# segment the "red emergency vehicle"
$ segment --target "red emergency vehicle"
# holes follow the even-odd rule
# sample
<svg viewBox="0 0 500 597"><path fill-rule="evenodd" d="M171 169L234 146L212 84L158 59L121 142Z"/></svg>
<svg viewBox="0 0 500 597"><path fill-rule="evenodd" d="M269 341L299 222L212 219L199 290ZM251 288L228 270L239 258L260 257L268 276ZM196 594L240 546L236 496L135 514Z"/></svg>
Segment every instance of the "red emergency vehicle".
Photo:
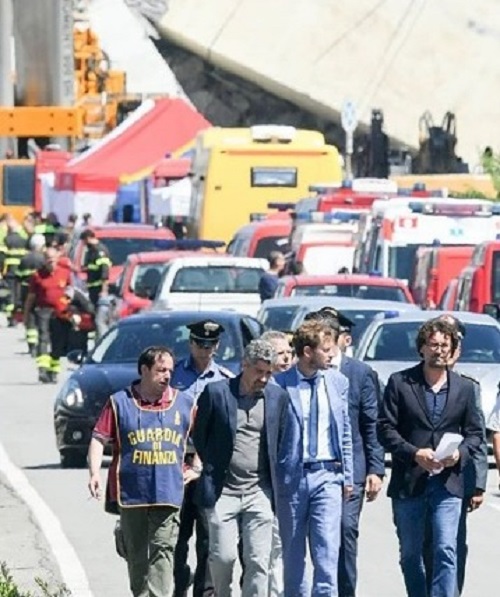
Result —
<svg viewBox="0 0 500 597"><path fill-rule="evenodd" d="M421 247L417 250L416 259L411 285L411 291L415 302L424 308L435 309L438 304L450 281L458 276L461 272L470 262L474 248L473 246L438 246L434 247Z"/></svg>
<svg viewBox="0 0 500 597"><path fill-rule="evenodd" d="M92 227L99 241L107 248L112 264L110 275L110 283L115 283L122 271L128 255L135 253L162 250L162 242L175 240L175 235L170 229L151 225L139 224L125 224L112 223ZM85 260L86 246L79 238L78 232L76 233L69 251L69 255L76 268L77 274L84 279L82 270Z"/></svg>
<svg viewBox="0 0 500 597"><path fill-rule="evenodd" d="M481 313L485 311L485 305L500 305L500 240L495 241L483 242L475 248L471 259L471 263L468 267L464 268L458 277L458 286L456 303L457 309Z"/></svg>
<svg viewBox="0 0 500 597"><path fill-rule="evenodd" d="M356 274L340 274L327 276L317 275L307 275L283 276L280 280L274 297L301 296L337 296L359 298L375 300L388 300L409 303L413 303L412 297L406 285L401 281L396 279Z"/></svg>
<svg viewBox="0 0 500 597"><path fill-rule="evenodd" d="M234 235L228 246L227 251L230 255L245 257L253 257L268 258L270 251L280 251L283 253L289 252L289 239L292 228L292 220L289 213L281 212L275 212L277 213L265 214L265 219L258 219L238 229Z"/></svg>

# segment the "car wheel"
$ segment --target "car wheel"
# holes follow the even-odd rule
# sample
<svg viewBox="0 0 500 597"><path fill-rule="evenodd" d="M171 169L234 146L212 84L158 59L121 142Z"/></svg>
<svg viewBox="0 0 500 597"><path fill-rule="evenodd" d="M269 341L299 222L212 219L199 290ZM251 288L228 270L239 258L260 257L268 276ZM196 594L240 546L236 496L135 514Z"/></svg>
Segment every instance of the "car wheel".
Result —
<svg viewBox="0 0 500 597"><path fill-rule="evenodd" d="M87 464L87 454L77 451L70 451L60 452L60 460L61 468L86 468Z"/></svg>

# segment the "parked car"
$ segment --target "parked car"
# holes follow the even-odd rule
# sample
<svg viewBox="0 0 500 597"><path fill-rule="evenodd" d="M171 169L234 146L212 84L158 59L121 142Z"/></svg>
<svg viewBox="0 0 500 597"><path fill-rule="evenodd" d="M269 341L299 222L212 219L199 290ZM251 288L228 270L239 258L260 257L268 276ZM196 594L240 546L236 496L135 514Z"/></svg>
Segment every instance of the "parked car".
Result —
<svg viewBox="0 0 500 597"><path fill-rule="evenodd" d="M419 362L420 358L417 352L415 343L418 330L424 322L443 313L442 311L422 311L416 310L404 313L394 319L382 319L373 321L364 334L357 348L355 356L369 364L379 375L381 382L385 385L390 375L394 372L408 368ZM462 342L461 356L455 367L457 371L477 379L481 386L481 396L484 413L487 417L495 405L500 377L500 325L488 315L450 311L449 313L463 322L466 332Z"/></svg>
<svg viewBox="0 0 500 597"><path fill-rule="evenodd" d="M407 310L419 310L415 304L391 301L376 301L343 297L326 296L314 297L296 296L271 299L264 301L256 318L261 322L265 329L274 329L284 331L293 331L303 322L306 315L310 312L318 310L325 306L330 306L334 307L352 320L355 325L352 330L353 344L355 345L362 333L374 317L379 313L384 313L388 316L394 317Z"/></svg>
<svg viewBox="0 0 500 597"><path fill-rule="evenodd" d="M250 341L261 334L263 328L257 320L247 315L231 311L201 311L186 310L182 311L153 312L141 313L121 320L102 337L88 356L84 357L82 351L74 351L67 356L70 362L81 365L71 373L56 395L54 407L54 422L56 441L62 467L82 467L86 465L86 456L94 425L106 401L111 394L127 386L137 377L137 360L142 350L151 345L164 345L173 349L176 359L186 358L189 353L189 331L185 325L204 319L211 319L223 325L225 330L220 339L217 361L235 373L239 370L244 348Z"/></svg>
<svg viewBox="0 0 500 597"><path fill-rule="evenodd" d="M275 299L281 296L320 296L347 297L376 300L386 300L410 303L414 302L408 287L403 281L392 278L359 274L336 274L334 275L295 275L285 276L280 279L275 295Z"/></svg>
<svg viewBox="0 0 500 597"><path fill-rule="evenodd" d="M255 316L260 306L260 297L258 288L260 279L269 266L267 259L228 256L224 254L204 255L200 254L192 257L179 257L165 266L151 309L155 310L195 308L202 310L212 310L233 309Z"/></svg>
<svg viewBox="0 0 500 597"><path fill-rule="evenodd" d="M364 332L373 319L377 317L390 318L395 317L407 311L413 312L421 310L417 306L412 303L405 303L396 301L392 301L360 299L341 297L337 298L317 297L309 297L304 301L305 297L302 297L303 301L300 307L295 314L292 324L292 331L301 325L308 313L317 310L326 305L333 306L353 322L354 325L351 331L352 339L352 347L355 348Z"/></svg>
<svg viewBox="0 0 500 597"><path fill-rule="evenodd" d="M160 244L163 250L141 253L135 253L128 256L121 275L117 282L116 299L113 303L111 315L111 321L137 313L150 307L155 296L162 277L163 270L168 263L180 257L197 256L208 256L213 257L218 255L225 256L225 253L216 253L215 249L223 247L225 243L217 241L208 241L188 239L187 240L165 241Z"/></svg>

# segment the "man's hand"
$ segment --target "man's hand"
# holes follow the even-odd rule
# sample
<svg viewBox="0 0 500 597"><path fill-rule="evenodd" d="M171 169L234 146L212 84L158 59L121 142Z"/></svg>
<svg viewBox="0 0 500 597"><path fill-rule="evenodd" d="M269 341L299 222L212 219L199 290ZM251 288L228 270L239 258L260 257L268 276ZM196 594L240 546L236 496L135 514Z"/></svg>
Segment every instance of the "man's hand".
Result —
<svg viewBox="0 0 500 597"><path fill-rule="evenodd" d="M88 486L91 496L96 499L100 500L102 496L101 482L100 473L91 473L89 481Z"/></svg>
<svg viewBox="0 0 500 597"><path fill-rule="evenodd" d="M184 469L183 475L184 485L186 485L193 481L197 480L200 477L201 473L188 466Z"/></svg>
<svg viewBox="0 0 500 597"><path fill-rule="evenodd" d="M367 475L365 486L365 490L367 501L370 502L374 501L377 497L382 487L383 481L378 475L374 474Z"/></svg>
<svg viewBox="0 0 500 597"><path fill-rule="evenodd" d="M440 461L441 465L444 467L451 467L455 466L458 462L460 458L460 453L458 449L456 449L453 454L453 455Z"/></svg>
<svg viewBox="0 0 500 597"><path fill-rule="evenodd" d="M470 500L468 508L468 512L472 512L476 510L483 504L484 500L484 495L483 491L477 490L476 491L474 495Z"/></svg>
<svg viewBox="0 0 500 597"><path fill-rule="evenodd" d="M435 459L434 451L429 448L422 448L417 451L414 458L415 462L420 466L430 473L442 469L443 465L442 463Z"/></svg>
<svg viewBox="0 0 500 597"><path fill-rule="evenodd" d="M344 486L343 491L343 496L345 500L348 500L351 496L353 493L353 486Z"/></svg>

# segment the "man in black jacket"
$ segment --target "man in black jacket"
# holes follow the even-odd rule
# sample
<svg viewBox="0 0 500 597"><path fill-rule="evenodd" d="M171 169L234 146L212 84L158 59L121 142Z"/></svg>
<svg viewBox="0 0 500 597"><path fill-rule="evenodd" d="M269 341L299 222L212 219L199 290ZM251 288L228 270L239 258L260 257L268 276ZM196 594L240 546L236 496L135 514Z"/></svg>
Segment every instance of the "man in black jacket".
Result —
<svg viewBox="0 0 500 597"><path fill-rule="evenodd" d="M470 460L483 441L483 428L475 401L475 390L472 382L449 370L448 364L459 343L457 327L444 320L431 320L422 325L417 336L417 349L423 360L419 365L391 375L385 390L378 426L381 443L392 456L392 472L387 495L392 498L393 514L400 545L400 561L408 597L426 597L428 593L426 576L423 561L423 546L426 517L430 517L434 531L433 542L434 567L430 595L454 597L456 589L457 535L465 487L464 472ZM436 458L435 451L445 433L459 434L464 438L458 448L441 461Z"/></svg>

